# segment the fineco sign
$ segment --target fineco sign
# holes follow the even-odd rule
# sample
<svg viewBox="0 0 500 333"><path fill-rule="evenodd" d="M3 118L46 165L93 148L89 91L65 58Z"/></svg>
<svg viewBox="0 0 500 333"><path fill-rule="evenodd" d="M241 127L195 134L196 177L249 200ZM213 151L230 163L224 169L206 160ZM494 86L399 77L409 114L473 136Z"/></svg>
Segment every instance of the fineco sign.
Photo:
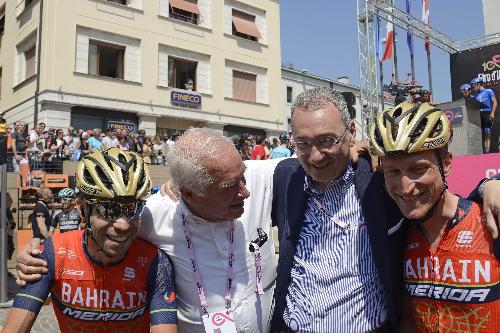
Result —
<svg viewBox="0 0 500 333"><path fill-rule="evenodd" d="M185 105L199 107L201 106L202 99L201 95L196 93L190 92L188 93L184 91L174 90L171 93L171 104Z"/></svg>

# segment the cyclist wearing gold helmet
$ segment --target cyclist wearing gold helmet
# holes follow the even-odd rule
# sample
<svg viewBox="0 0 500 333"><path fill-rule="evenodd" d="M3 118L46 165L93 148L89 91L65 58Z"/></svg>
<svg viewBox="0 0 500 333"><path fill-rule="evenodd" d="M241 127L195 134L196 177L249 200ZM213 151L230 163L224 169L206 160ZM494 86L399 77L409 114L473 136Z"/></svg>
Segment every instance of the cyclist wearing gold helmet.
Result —
<svg viewBox="0 0 500 333"><path fill-rule="evenodd" d="M86 221L86 230L70 231L45 240L40 258L47 261L48 273L43 275L41 280L28 284L19 291L3 328L5 332L28 332L49 292L51 296L61 332L177 332L176 305L171 262L165 253L145 241L136 238L140 223L140 215L151 186L148 167L137 153L120 151L118 147L102 152L98 150L84 158L77 167L76 179L80 197L84 203L83 215Z"/></svg>
<svg viewBox="0 0 500 333"><path fill-rule="evenodd" d="M456 331L491 332L499 327L500 309L499 291L500 285L500 265L494 254L492 237L482 222L482 210L479 205L451 193L447 188L446 176L451 172L452 156L448 149L452 134L448 118L442 111L427 103L412 104L404 102L393 109L379 114L372 121L370 131L371 148L374 154L380 157L387 190L407 220L411 222L404 259L405 298L401 332L443 332Z"/></svg>

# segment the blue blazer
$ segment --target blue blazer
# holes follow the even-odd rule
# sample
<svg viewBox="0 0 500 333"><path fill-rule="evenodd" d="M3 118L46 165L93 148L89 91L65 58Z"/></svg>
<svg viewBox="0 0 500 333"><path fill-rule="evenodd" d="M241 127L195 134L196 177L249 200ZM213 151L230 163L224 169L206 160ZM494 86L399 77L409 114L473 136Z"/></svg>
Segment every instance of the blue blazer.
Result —
<svg viewBox="0 0 500 333"><path fill-rule="evenodd" d="M355 186L361 203L363 215L368 229L373 255L379 275L387 296L387 302L388 318L394 332L396 333L402 306L401 302L402 290L402 266L406 227L406 223L400 223L402 216L396 204L385 192L383 176L380 172L372 173L369 161L362 158L354 168ZM281 332L286 329L283 319L283 314L286 304L286 297L290 283L290 278L298 237L303 223L307 197L304 191L304 181L306 173L295 157L281 161L277 166L274 173L272 217L273 225L278 226L279 248L279 256L275 294L275 304L271 327L273 333ZM391 236L387 234L391 229Z"/></svg>

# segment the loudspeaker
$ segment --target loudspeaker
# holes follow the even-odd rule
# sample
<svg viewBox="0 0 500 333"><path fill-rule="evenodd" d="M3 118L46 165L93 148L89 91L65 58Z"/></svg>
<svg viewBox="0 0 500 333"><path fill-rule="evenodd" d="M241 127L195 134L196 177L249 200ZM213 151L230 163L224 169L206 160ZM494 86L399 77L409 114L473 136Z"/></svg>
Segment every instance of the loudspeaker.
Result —
<svg viewBox="0 0 500 333"><path fill-rule="evenodd" d="M350 92L341 92L341 93L345 99L347 104L351 106L355 105L356 103L356 99L354 93Z"/></svg>

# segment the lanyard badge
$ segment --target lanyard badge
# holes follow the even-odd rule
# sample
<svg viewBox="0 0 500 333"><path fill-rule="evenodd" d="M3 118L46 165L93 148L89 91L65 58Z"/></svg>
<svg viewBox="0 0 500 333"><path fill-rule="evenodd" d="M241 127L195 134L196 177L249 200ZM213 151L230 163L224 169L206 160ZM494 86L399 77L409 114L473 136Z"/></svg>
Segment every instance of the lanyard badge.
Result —
<svg viewBox="0 0 500 333"><path fill-rule="evenodd" d="M208 313L203 315L202 318L205 330L206 333L237 333L236 326L232 311L223 312L219 311L220 312Z"/></svg>
<svg viewBox="0 0 500 333"><path fill-rule="evenodd" d="M189 229L187 220L184 214L182 214L182 224L188 250L192 267L194 279L196 279L197 291L200 301L201 308L203 309L204 316L213 316L213 314L209 314L208 310L208 306L202 279L197 262L196 254L191 234ZM234 251L234 221L230 221L229 247L228 256L227 276L225 297L226 309L226 314L230 313L231 306L232 284L234 273L233 269Z"/></svg>

